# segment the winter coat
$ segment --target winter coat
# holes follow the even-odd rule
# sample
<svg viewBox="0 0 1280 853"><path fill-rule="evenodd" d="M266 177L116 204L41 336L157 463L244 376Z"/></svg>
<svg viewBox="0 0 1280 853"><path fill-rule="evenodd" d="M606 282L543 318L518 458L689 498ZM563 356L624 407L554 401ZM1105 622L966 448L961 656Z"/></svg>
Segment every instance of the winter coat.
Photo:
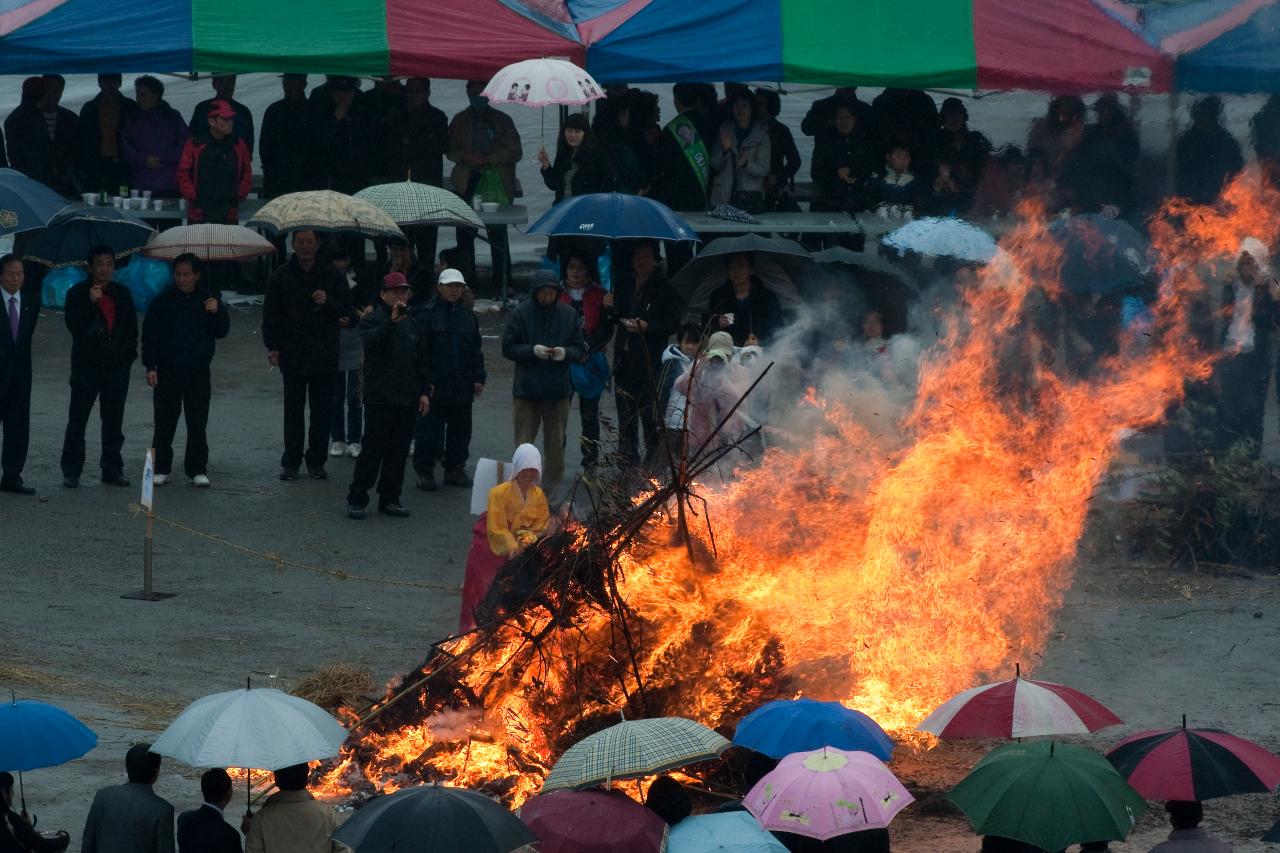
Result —
<svg viewBox="0 0 1280 853"><path fill-rule="evenodd" d="M269 282L264 302L262 327L263 341L268 351L278 351L280 355L280 368L283 373L314 375L337 372L338 367L339 337L339 318L355 316L350 307L349 287L341 274L331 265L318 260L310 271L303 271L296 256L274 272ZM314 304L311 294L318 289L326 291L327 299L323 305Z"/></svg>
<svg viewBox="0 0 1280 853"><path fill-rule="evenodd" d="M103 97L101 93L84 104L79 113L80 167L85 179L86 191L91 191L102 184L101 161L109 155L103 154L102 126L100 107ZM117 122L114 143L115 150L114 161L124 163L124 153L121 141L125 122L139 110L135 101L121 95L119 101ZM117 188L107 188L113 191Z"/></svg>
<svg viewBox="0 0 1280 853"><path fill-rule="evenodd" d="M244 142L251 157L254 149L255 132L253 114L247 106L233 99L226 99L234 112L232 135ZM208 134L210 127L208 119L208 113L214 100L220 100L216 97L200 101L194 109L189 124L189 135L195 137Z"/></svg>
<svg viewBox="0 0 1280 853"><path fill-rule="evenodd" d="M607 311L604 306L604 299L606 292L598 283L592 282L584 290L582 299L576 302L562 284L560 301L574 310L579 319L581 328L588 352L600 351L606 347L612 331L607 319Z"/></svg>
<svg viewBox="0 0 1280 853"><path fill-rule="evenodd" d="M428 333L408 315L399 322L392 322L390 306L380 302L370 313L361 318L358 329L364 349L362 370L361 395L363 404L416 407L420 397L428 395L430 384L430 342Z"/></svg>
<svg viewBox="0 0 1280 853"><path fill-rule="evenodd" d="M871 105L854 96L848 96L841 93L836 93L812 103L801 124L801 132L808 136L817 137L833 127L836 110L841 106L848 106L856 119L857 124L856 129L865 134L869 133L874 119Z"/></svg>
<svg viewBox="0 0 1280 853"><path fill-rule="evenodd" d="M474 313L461 299L452 303L437 296L425 304L415 306L412 312L413 318L429 338L430 348L432 398L453 402L470 402L474 397L474 383L484 384L487 379L479 322Z"/></svg>
<svg viewBox="0 0 1280 853"><path fill-rule="evenodd" d="M67 294L65 306L65 322L73 338L71 360L72 368L110 369L130 366L137 357L138 327L137 313L131 293L125 286L114 281L110 282L104 290L104 296L110 297L115 303L114 326L110 329L99 304L90 299L90 281L84 281L72 287Z"/></svg>
<svg viewBox="0 0 1280 853"><path fill-rule="evenodd" d="M623 276L617 281L614 291L614 306L608 312L609 322L616 328L613 360L615 378L619 385L633 392L649 388L650 375L656 377L664 349L679 325L683 310L680 298L668 281L659 273L655 272L642 288L637 289L634 275ZM635 318L646 322L648 328L643 332L630 332L619 321L628 318Z"/></svg>
<svg viewBox="0 0 1280 853"><path fill-rule="evenodd" d="M767 344L770 338L784 326L784 319L781 304L777 296L757 278L753 276L748 296L749 310L744 312L734 293L732 283L726 282L711 293L709 300L709 313L702 318L703 328L715 318L727 314L734 314L734 323L727 330L733 338L735 346L744 346L749 335L754 334L762 344ZM714 332L720 330L718 324L711 327Z"/></svg>
<svg viewBox="0 0 1280 853"><path fill-rule="evenodd" d="M333 110L324 111L317 123L316 133L322 185L338 192L353 194L370 185L380 162L381 153L377 147L378 129L375 118L357 104L341 119L336 118Z"/></svg>
<svg viewBox="0 0 1280 853"><path fill-rule="evenodd" d="M540 170L545 185L555 193L555 204L567 198L593 193L613 192L616 183L612 166L607 155L600 147L579 147L576 151L569 149L558 150L553 165ZM568 172L576 166L566 193L565 179Z"/></svg>
<svg viewBox="0 0 1280 853"><path fill-rule="evenodd" d="M655 153L655 171L651 197L676 211L704 211L707 206L707 197L682 148L671 130L665 128L661 131ZM696 122L696 115L691 111L685 111Z"/></svg>
<svg viewBox="0 0 1280 853"><path fill-rule="evenodd" d="M443 186L443 160L449 148L449 129L447 116L440 110L429 104L418 111L398 111L391 114L387 124L388 154L385 164L385 181L390 182L412 181L435 186Z"/></svg>
<svg viewBox="0 0 1280 853"><path fill-rule="evenodd" d="M130 114L124 122L121 137L122 159L128 165L130 187L160 193L176 194L178 188L176 170L186 141L189 135L186 121L163 100L151 110L139 110ZM145 161L152 155L158 157L161 164L159 169L150 169Z"/></svg>
<svg viewBox="0 0 1280 853"><path fill-rule="evenodd" d="M789 127L774 118L769 120L766 126L770 139L770 173L776 177L779 188L786 186L800 170L801 158L792 133Z"/></svg>
<svg viewBox="0 0 1280 853"><path fill-rule="evenodd" d="M577 314L573 308L558 301L544 308L531 296L512 311L503 333L502 350L504 357L515 363L513 394L515 398L551 402L569 397L572 391L569 365L584 358L587 350ZM565 348L566 354L564 361L541 360L534 353L534 345Z"/></svg>
<svg viewBox="0 0 1280 853"><path fill-rule="evenodd" d="M711 205L728 204L736 193L763 193L764 178L770 173L772 151L770 136L764 124L754 123L745 138L739 142L734 123L727 122L721 126L721 132L728 130L733 136L733 147L727 152L718 139L710 153L710 163L713 173L710 197ZM738 157L744 153L747 158L745 165L738 167Z"/></svg>
<svg viewBox="0 0 1280 853"><path fill-rule="evenodd" d="M684 410L687 401L683 393L675 390L676 381L685 374L694 361L674 344L667 347L661 355L661 368L658 378L658 386L660 410L663 414L663 425L669 429L679 430L684 428Z"/></svg>
<svg viewBox="0 0 1280 853"><path fill-rule="evenodd" d="M213 139L211 135L203 134L188 140L183 149L176 175L182 197L188 201L188 219L192 222L238 223L238 202L246 198L252 186L251 154L242 140L230 135L220 140Z"/></svg>
<svg viewBox="0 0 1280 853"><path fill-rule="evenodd" d="M869 203L877 205L881 204L899 207L913 208L919 192L919 182L910 171L898 173L886 168L883 172L872 177L868 182L867 195Z"/></svg>
<svg viewBox="0 0 1280 853"><path fill-rule="evenodd" d="M1137 134L1129 123L1125 122L1109 127L1094 125L1087 128L1079 145L1068 156L1058 179L1058 188L1073 209L1080 212L1098 212L1103 205L1113 205L1126 214L1131 213L1136 205L1136 171L1140 148Z"/></svg>
<svg viewBox="0 0 1280 853"><path fill-rule="evenodd" d="M291 102L285 98L267 107L263 118L258 148L263 173L263 193L266 198L274 198L288 193L313 189L323 184L320 166L317 162L316 111L306 100Z"/></svg>
<svg viewBox="0 0 1280 853"><path fill-rule="evenodd" d="M1176 148L1176 193L1197 204L1212 204L1228 180L1243 168L1244 163L1239 143L1222 127L1216 125L1210 128L1192 127L1179 138Z"/></svg>
<svg viewBox="0 0 1280 853"><path fill-rule="evenodd" d="M142 328L142 362L148 371L167 368L207 367L214 356L216 340L226 337L230 328L229 314L224 303L219 299L216 314L205 311L204 302L213 296L208 289L198 288L186 294L174 286L157 296L150 305L144 317Z"/></svg>
<svg viewBox="0 0 1280 853"><path fill-rule="evenodd" d="M855 211L866 208L865 183L877 165L873 146L868 137L856 129L846 137L831 129L821 134L816 139L812 163L812 177L819 186L819 197L814 209ZM850 171L851 183L839 178L839 169L848 167Z"/></svg>
<svg viewBox="0 0 1280 853"><path fill-rule="evenodd" d="M8 156L11 167L67 197L76 197L80 191L77 170L80 155L78 131L78 117L68 109L58 106L54 136L50 137L44 114L33 102L17 107L5 122L5 131L8 142Z"/></svg>
<svg viewBox="0 0 1280 853"><path fill-rule="evenodd" d="M490 106L481 112L469 107L454 116L448 127L449 144L448 159L454 163L450 178L453 191L469 199L474 191L473 175L478 177L479 171L463 161L463 153L476 153L473 137L477 133L483 133L488 144L489 165L496 170L510 199L518 196L515 165L523 156L520 137L511 118Z"/></svg>

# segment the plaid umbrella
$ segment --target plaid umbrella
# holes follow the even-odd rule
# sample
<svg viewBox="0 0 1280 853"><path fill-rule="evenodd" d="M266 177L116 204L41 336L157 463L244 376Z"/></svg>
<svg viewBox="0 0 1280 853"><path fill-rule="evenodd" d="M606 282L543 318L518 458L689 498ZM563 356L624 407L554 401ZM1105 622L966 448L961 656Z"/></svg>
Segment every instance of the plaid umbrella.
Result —
<svg viewBox="0 0 1280 853"><path fill-rule="evenodd" d="M614 780L645 777L700 761L716 758L731 745L729 741L704 725L685 718L666 717L623 722L585 738L564 753L549 773L542 788L543 792L565 788L584 789Z"/></svg>
<svg viewBox="0 0 1280 853"><path fill-rule="evenodd" d="M146 256L168 260L173 260L185 253L191 253L206 261L223 261L238 260L271 254L276 251L275 246L255 231L238 225L203 223L169 229L154 235L141 252Z"/></svg>
<svg viewBox="0 0 1280 853"><path fill-rule="evenodd" d="M446 189L412 181L375 185L359 191L354 197L369 202L386 213L399 225L460 225L480 228L484 224L469 205L461 197Z"/></svg>
<svg viewBox="0 0 1280 853"><path fill-rule="evenodd" d="M329 233L350 232L372 237L405 237L394 220L387 214L369 202L330 190L317 190L285 194L267 203L245 224L251 227L261 227L277 234L309 230Z"/></svg>
<svg viewBox="0 0 1280 853"><path fill-rule="evenodd" d="M91 246L106 245L112 249L117 260L136 252L146 244L153 231L149 225L128 217L116 208L87 207L82 204L72 204L50 220L44 229L29 245L24 259L40 263L53 268L69 266L88 267L87 254Z"/></svg>

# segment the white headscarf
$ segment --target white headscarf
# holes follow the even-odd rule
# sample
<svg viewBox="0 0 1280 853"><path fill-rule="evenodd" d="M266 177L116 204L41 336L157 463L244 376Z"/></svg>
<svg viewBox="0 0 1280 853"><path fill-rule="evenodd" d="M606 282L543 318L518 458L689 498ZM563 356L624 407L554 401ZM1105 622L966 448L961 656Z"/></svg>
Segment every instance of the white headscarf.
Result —
<svg viewBox="0 0 1280 853"><path fill-rule="evenodd" d="M542 464L540 452L534 444L525 443L518 446L513 456L511 473L508 479L512 479L523 470L532 469L537 470L540 481L542 473Z"/></svg>

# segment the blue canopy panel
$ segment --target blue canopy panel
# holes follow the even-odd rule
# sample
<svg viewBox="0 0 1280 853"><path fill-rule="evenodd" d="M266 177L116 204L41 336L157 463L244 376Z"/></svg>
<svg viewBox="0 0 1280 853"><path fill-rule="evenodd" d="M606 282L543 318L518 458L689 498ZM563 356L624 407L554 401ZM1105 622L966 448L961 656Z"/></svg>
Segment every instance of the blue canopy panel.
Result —
<svg viewBox="0 0 1280 853"><path fill-rule="evenodd" d="M1231 93L1280 92L1280 3L1261 7L1244 22L1198 48L1177 58L1175 69L1176 87L1181 90Z"/></svg>
<svg viewBox="0 0 1280 853"><path fill-rule="evenodd" d="M728 80L781 80L783 75L781 4L776 0L652 0L646 3L613 3L608 0L570 0L570 8L581 32L592 32L585 20L625 6L633 13L599 40L589 42L587 70L598 80L634 83L682 81L713 82Z"/></svg>
<svg viewBox="0 0 1280 853"><path fill-rule="evenodd" d="M0 74L101 73L136 71L185 72L193 69L192 0L145 0L136 3L125 0L0 0Z"/></svg>

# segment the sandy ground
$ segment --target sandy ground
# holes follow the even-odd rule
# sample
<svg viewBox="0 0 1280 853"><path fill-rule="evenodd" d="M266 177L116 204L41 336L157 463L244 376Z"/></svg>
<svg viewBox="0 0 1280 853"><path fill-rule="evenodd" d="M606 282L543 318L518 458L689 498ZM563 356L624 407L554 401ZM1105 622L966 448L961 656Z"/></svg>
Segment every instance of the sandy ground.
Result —
<svg viewBox="0 0 1280 853"><path fill-rule="evenodd" d="M77 840L94 789L123 780L123 755L131 743L153 738L188 701L253 682L286 688L320 666L340 659L368 666L383 681L421 661L428 643L454 627L471 520L462 490L405 493L414 518L350 522L342 516L351 460L331 461L329 481L278 482L280 380L263 358L256 309L233 309L233 330L217 356L210 433L212 490L197 491L180 480L157 494L156 586L178 597L155 604L119 598L140 585L143 519L130 509L138 490L101 486L90 463L80 490L62 489L57 461L65 419L68 336L59 314L46 312L38 329L32 448L26 476L47 501L0 495L4 527L0 616L9 644L0 666L0 686L65 706L99 732L100 745L81 761L26 774L28 802L44 829L67 828ZM1086 742L1101 749L1129 731L1175 724L1185 712L1194 725L1220 726L1280 749L1280 701L1274 687L1280 648L1280 577L1216 577L1114 563L1105 551L1083 561L1036 675L1072 684L1096 696L1128 722L1124 730L1108 731ZM486 341L493 379L477 406L473 456L509 454L510 374L493 338ZM1257 796L1210 804L1208 825L1244 851L1269 849L1253 841L1280 815L1280 798ZM895 849L903 851L972 850L978 846L961 817L926 817L909 810L894 825ZM902 749L894 767L904 778L933 788L956 782L988 744L947 744L921 756ZM150 431L149 393L137 368L125 418L129 472L139 474ZM157 789L181 810L199 805L197 772L166 760ZM1158 810L1120 850L1145 850L1165 835ZM91 427L88 456L94 460L98 445ZM488 318L486 334L497 334L496 318Z"/></svg>

